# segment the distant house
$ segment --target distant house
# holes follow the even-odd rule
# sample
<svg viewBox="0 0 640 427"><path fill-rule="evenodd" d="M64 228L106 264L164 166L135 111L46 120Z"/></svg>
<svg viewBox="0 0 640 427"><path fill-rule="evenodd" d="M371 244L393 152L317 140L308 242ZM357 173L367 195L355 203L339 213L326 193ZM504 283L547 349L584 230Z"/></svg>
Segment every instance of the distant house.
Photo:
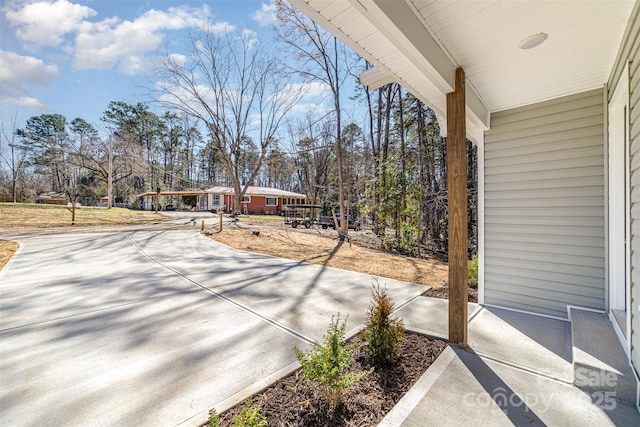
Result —
<svg viewBox="0 0 640 427"><path fill-rule="evenodd" d="M307 197L303 194L265 187L249 186L247 189L239 207L234 206L234 190L230 187L223 187L219 186L204 190L208 194L207 201L210 210L217 210L221 209L228 212L237 210L245 214L279 214L287 204L307 204Z"/></svg>
<svg viewBox="0 0 640 427"><path fill-rule="evenodd" d="M307 204L307 197L303 194L265 187L249 186L239 207L234 207L234 190L230 187L217 186L204 190L178 191L160 191L160 206L164 209L192 210L205 211L215 211L222 210L226 212L236 210L246 214L279 214L287 204ZM149 192L139 195L137 206L145 210L155 210L157 193Z"/></svg>
<svg viewBox="0 0 640 427"><path fill-rule="evenodd" d="M68 200L64 193L50 192L45 192L40 194L37 198L36 203L43 204L66 205Z"/></svg>

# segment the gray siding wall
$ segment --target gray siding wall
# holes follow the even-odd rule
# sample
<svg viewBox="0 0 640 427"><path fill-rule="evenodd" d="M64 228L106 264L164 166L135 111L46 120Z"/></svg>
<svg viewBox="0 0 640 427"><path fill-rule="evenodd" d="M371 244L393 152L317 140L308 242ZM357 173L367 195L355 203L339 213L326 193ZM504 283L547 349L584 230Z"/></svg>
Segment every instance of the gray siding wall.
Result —
<svg viewBox="0 0 640 427"><path fill-rule="evenodd" d="M603 90L598 89L545 102L491 114L491 131L486 132L484 148L485 168L485 303L559 317L567 317L567 304L604 310L605 299L604 176L604 105Z"/></svg>
<svg viewBox="0 0 640 427"><path fill-rule="evenodd" d="M636 371L640 373L640 254L640 34L640 6L636 4L618 54L608 85L610 89L609 97L611 97L625 66L629 66L629 129L630 155L631 225L631 339L631 359Z"/></svg>
<svg viewBox="0 0 640 427"><path fill-rule="evenodd" d="M632 360L636 370L640 372L640 52L640 38L638 38L638 29L636 26L636 33L634 54L630 61L630 129L631 191L631 326L632 330L631 337L631 352Z"/></svg>

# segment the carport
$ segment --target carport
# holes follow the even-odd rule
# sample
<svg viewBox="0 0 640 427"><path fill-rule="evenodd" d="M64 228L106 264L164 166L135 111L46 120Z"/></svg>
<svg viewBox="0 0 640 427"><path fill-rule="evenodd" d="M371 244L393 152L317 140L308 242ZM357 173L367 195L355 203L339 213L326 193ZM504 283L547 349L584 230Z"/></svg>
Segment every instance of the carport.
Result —
<svg viewBox="0 0 640 427"><path fill-rule="evenodd" d="M185 196L195 198L195 205L193 206L193 210L209 210L210 208L207 202L207 193L204 191L162 191L160 192L149 192L139 195L138 198L139 207L144 210L154 210L158 202L166 207L169 202L170 201L178 198L180 201L176 207L174 204L174 209L180 209L185 206L182 203Z"/></svg>

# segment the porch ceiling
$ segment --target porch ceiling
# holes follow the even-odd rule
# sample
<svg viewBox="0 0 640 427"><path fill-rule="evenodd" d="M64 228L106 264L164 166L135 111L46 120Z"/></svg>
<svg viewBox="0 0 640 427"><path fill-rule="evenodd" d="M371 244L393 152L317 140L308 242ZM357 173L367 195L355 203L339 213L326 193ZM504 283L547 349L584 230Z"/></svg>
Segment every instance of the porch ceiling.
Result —
<svg viewBox="0 0 640 427"><path fill-rule="evenodd" d="M442 119L446 111L446 93L453 91L454 68L459 65L464 68L467 81L467 126L470 137L489 127L489 113L602 86L607 81L625 28L634 4L633 0L553 1L535 1L487 0L471 1L437 0L289 0L293 4L364 57L382 72L377 76L380 82L393 78L429 105ZM518 43L527 36L541 32L548 33L548 39L535 49L523 50L518 48Z"/></svg>

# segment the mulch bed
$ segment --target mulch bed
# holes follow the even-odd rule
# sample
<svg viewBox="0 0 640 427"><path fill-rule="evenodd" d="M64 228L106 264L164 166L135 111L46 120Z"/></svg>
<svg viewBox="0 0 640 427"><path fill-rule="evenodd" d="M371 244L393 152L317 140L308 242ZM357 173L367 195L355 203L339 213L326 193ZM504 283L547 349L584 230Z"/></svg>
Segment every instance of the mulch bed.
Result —
<svg viewBox="0 0 640 427"><path fill-rule="evenodd" d="M428 291L424 293L424 296L432 297L437 298L448 299L448 286L442 286L444 287L432 288L428 290ZM478 301L478 292L477 288L473 288L469 287L468 290L468 302L472 302L477 303Z"/></svg>
<svg viewBox="0 0 640 427"><path fill-rule="evenodd" d="M371 375L366 376L345 393L337 406L330 410L319 392L308 386L301 369L280 380L263 392L253 397L253 406L261 406L261 414L266 416L269 426L321 426L325 427L344 426L376 426L434 361L447 345L445 341L432 339L418 334L407 333L404 339L402 357L391 367L376 367ZM223 426L231 425L234 415L239 413L244 404L240 404L219 416ZM352 362L351 369L355 371L369 370L373 365L366 357L361 356Z"/></svg>

